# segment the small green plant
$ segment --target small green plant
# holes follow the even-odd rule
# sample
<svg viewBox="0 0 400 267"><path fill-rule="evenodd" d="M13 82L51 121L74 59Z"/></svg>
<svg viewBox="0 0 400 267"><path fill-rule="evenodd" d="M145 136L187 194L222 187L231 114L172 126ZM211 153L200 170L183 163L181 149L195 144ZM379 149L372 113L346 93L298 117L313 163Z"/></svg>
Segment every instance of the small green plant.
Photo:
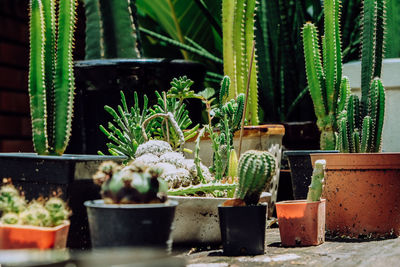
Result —
<svg viewBox="0 0 400 267"><path fill-rule="evenodd" d="M382 134L384 120L385 106L385 91L380 77L381 75L382 61L384 50L384 39L386 15L386 4L384 0L376 0L372 1L364 1L362 16L362 28L361 69L361 103L357 95L351 95L346 106L346 110L342 114L339 126L338 141L338 148L341 152L350 153L380 152L381 148Z"/></svg>
<svg viewBox="0 0 400 267"><path fill-rule="evenodd" d="M316 160L315 165L311 179L311 183L308 190L307 199L308 202L312 202L319 201L321 197L324 178L325 173L326 161L324 160Z"/></svg>
<svg viewBox="0 0 400 267"><path fill-rule="evenodd" d="M86 20L86 38L85 59L122 58L140 58L141 54L140 49L140 38L136 16L136 0L117 1L101 0L84 0Z"/></svg>
<svg viewBox="0 0 400 267"><path fill-rule="evenodd" d="M251 150L246 152L240 157L238 169L239 179L239 183L235 194L235 198L242 200L248 205L256 205L258 202L261 194L269 182L275 174L277 165L276 160L273 155L268 152L264 151L259 151Z"/></svg>
<svg viewBox="0 0 400 267"><path fill-rule="evenodd" d="M247 85L249 82L250 89L248 105L246 117L251 124L256 125L259 123L258 114L258 96L257 73L257 61L255 56L251 62L254 39L255 39L254 30L256 0L240 0L236 1L228 0L222 0L222 18L224 74L231 78L231 82L228 88L229 89L227 97L223 93L224 98L228 100L237 98L241 93L245 94ZM248 78L247 72L250 68L250 64L253 65L251 69L250 81L247 80Z"/></svg>
<svg viewBox="0 0 400 267"><path fill-rule="evenodd" d="M29 76L29 90L33 140L35 151L41 155L45 154L60 155L65 151L71 134L71 127L73 111L74 83L73 60L72 56L74 44L74 34L76 18L76 12L77 0L64 0L60 1L52 0L43 1L39 0L30 0L29 12L30 14L30 53ZM56 9L58 12L56 16Z"/></svg>
<svg viewBox="0 0 400 267"><path fill-rule="evenodd" d="M2 216L0 219L1 223L6 224L14 224L38 226L48 227L52 227L63 224L69 217L70 213L64 201L57 197L52 197L47 200L40 198L38 200L34 200L29 203L25 200L24 196L8 181L7 183L0 188L0 211L2 212Z"/></svg>
<svg viewBox="0 0 400 267"><path fill-rule="evenodd" d="M321 133L320 142L320 146L322 150L334 150L336 146L335 132L338 132L338 116L343 110L349 89L347 89L348 83L346 79L342 77L342 58L340 34L339 20L340 16L340 0L328 0L324 2L324 36L322 39L322 61L316 25L307 21L303 28L303 41L306 70L309 91L314 104L314 108L317 119L317 124Z"/></svg>

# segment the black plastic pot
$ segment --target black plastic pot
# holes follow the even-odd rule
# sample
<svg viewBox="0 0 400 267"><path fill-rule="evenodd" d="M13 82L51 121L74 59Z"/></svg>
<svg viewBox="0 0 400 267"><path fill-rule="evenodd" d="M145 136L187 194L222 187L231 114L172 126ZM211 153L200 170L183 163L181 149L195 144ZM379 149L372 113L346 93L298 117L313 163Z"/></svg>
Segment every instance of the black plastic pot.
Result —
<svg viewBox="0 0 400 267"><path fill-rule="evenodd" d="M288 159L291 172L291 177L293 194L293 198L296 200L306 199L307 197L308 187L311 182L312 171L313 171L311 159L309 154L320 153L337 153L339 152L334 150L332 151L310 150L299 150L297 151L285 151L284 154Z"/></svg>
<svg viewBox="0 0 400 267"><path fill-rule="evenodd" d="M221 233L224 255L232 256L249 255L257 255L264 254L265 248L266 217L267 215L267 205L235 207L226 207L218 206Z"/></svg>
<svg viewBox="0 0 400 267"><path fill-rule="evenodd" d="M172 224L174 217L175 209L178 204L175 200L160 204L105 204L103 200L93 200L84 202L87 210L92 243L93 248L110 247L130 247L134 246L149 247L156 247L163 248L170 252L172 246Z"/></svg>
<svg viewBox="0 0 400 267"><path fill-rule="evenodd" d="M66 154L61 156L40 156L34 153L0 153L0 177L11 178L14 185L22 190L29 201L40 196L46 197L51 196L52 192L57 192L61 193L60 197L69 201L68 204L72 211L71 222L67 246L71 248L90 248L90 239L86 211L83 205L84 201L99 197L99 187L93 184L92 175L96 172L99 165L104 161L111 160L119 162L124 161L124 157L105 156L93 155L70 155Z"/></svg>
<svg viewBox="0 0 400 267"><path fill-rule="evenodd" d="M114 108L121 104L121 100L120 91L124 91L129 106L134 104L133 96L136 91L139 97L140 106L143 106L143 95L146 94L149 99L149 105L155 104L156 100L155 91L169 90L171 86L170 83L173 78L185 75L195 82L191 88L196 91L203 90L203 84L205 73L205 68L202 64L194 62L182 60L154 59L106 59L104 60L91 60L77 61L74 66L76 78L76 92L74 114L71 141L67 150L68 153L89 154L97 153L98 150L105 152L108 150L106 144L108 140L104 134L99 130L99 125L107 126L108 122L113 119L104 109L105 104ZM195 111L190 113L193 121L201 121L201 113L197 111L201 109L201 101L193 99L189 101L188 109Z"/></svg>

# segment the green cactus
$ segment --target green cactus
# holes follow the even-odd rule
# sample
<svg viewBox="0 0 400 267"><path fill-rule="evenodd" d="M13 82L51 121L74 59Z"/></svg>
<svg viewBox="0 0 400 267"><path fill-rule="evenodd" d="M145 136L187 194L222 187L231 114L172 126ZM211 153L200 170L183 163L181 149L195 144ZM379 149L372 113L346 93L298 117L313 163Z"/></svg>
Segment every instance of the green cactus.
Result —
<svg viewBox="0 0 400 267"><path fill-rule="evenodd" d="M11 183L3 185L0 189L0 211L7 213L11 212L12 213L19 213L24 210L25 210L27 205L25 199Z"/></svg>
<svg viewBox="0 0 400 267"><path fill-rule="evenodd" d="M275 174L276 170L276 160L273 155L268 152L264 151L259 151L251 150L246 152L240 157L238 169L239 182L237 190L235 194L236 198L244 200L247 205L254 205L258 203L261 193L272 178Z"/></svg>
<svg viewBox="0 0 400 267"><path fill-rule="evenodd" d="M319 201L321 197L324 178L325 173L326 161L324 160L316 160L315 165L311 179L311 183L308 190L307 199L308 202L312 202Z"/></svg>
<svg viewBox="0 0 400 267"><path fill-rule="evenodd" d="M317 30L316 26L308 21L303 28L303 41L306 70L308 86L314 105L315 114L317 118L317 124L321 133L320 146L322 150L331 150L335 149L336 143L334 132L338 132L338 123L337 118L343 110L349 90L347 88L347 80L342 77L342 58L340 32L339 22L340 14L340 0L328 0L324 2L324 36L322 39L322 60L319 44ZM340 94L340 100L338 100Z"/></svg>
<svg viewBox="0 0 400 267"><path fill-rule="evenodd" d="M250 68L250 64L252 56L253 43L255 39L254 28L256 4L256 0L239 0L235 1L229 0L222 0L222 17L223 39L223 48L224 74L230 77L232 81L228 85L228 93L227 100L234 99L241 93L245 93L247 84L249 83L250 89L248 105L246 117L251 124L256 125L259 123L258 114L258 95L257 72L257 60L254 56L249 82L247 72ZM219 95L225 98L225 91Z"/></svg>
<svg viewBox="0 0 400 267"><path fill-rule="evenodd" d="M167 197L166 195L168 188L166 181L159 177L161 173L159 169L151 168L137 164L130 164L119 171L112 173L111 177L103 182L101 192L102 197L106 203L125 204L156 203L161 203L166 201Z"/></svg>
<svg viewBox="0 0 400 267"><path fill-rule="evenodd" d="M33 140L35 151L41 155L45 154L60 155L64 152L68 143L71 132L71 128L73 108L74 84L73 62L72 55L74 44L74 34L76 18L76 12L77 0L65 0L61 1L51 0L30 0L30 54L29 77L29 89Z"/></svg>
<svg viewBox="0 0 400 267"><path fill-rule="evenodd" d="M69 211L67 210L65 202L61 199L56 197L50 197L46 202L44 206L47 211L49 212L51 225L56 226L61 224L67 219L69 215Z"/></svg>
<svg viewBox="0 0 400 267"><path fill-rule="evenodd" d="M86 46L85 51L86 59L117 58L140 58L141 54L140 49L140 39L136 17L136 0L115 1L103 0L84 0L86 19Z"/></svg>
<svg viewBox="0 0 400 267"><path fill-rule="evenodd" d="M0 222L4 224L18 224L19 222L19 215L16 213L7 213L5 214L1 217Z"/></svg>
<svg viewBox="0 0 400 267"><path fill-rule="evenodd" d="M379 152L381 148L382 135L385 107L385 92L384 87L380 78L382 65L382 59L384 51L384 39L386 15L386 4L384 0L375 0L373 1L364 1L362 16L362 39L361 70L361 104L358 97L354 95L350 96L344 114L339 124L338 145L339 150L346 153L369 152Z"/></svg>

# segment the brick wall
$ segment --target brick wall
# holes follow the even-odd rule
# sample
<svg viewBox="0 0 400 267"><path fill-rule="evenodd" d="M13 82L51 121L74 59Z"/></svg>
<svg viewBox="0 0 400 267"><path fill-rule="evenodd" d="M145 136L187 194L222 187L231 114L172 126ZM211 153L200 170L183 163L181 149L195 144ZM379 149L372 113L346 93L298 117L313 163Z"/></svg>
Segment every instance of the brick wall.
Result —
<svg viewBox="0 0 400 267"><path fill-rule="evenodd" d="M0 152L31 152L33 149L31 138L31 130L29 108L28 86L27 79L29 60L29 39L28 16L28 0L0 0ZM76 39L76 46L75 59L79 59L83 58L84 52L84 19L81 5L78 9L78 23Z"/></svg>

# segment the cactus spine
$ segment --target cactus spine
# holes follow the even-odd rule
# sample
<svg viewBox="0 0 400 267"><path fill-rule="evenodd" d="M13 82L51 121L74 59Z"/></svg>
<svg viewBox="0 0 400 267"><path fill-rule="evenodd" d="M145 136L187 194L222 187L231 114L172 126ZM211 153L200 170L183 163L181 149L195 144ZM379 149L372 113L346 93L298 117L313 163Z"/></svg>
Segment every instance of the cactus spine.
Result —
<svg viewBox="0 0 400 267"><path fill-rule="evenodd" d="M76 8L77 4L76 0L63 0L58 3L54 0L30 0L30 54L29 77L29 90L31 111L33 140L35 151L39 154L54 154L61 155L65 150L68 143L71 132L72 115L73 111L74 79L72 54L74 43L74 34L76 18ZM58 7L58 15L55 14Z"/></svg>
<svg viewBox="0 0 400 267"><path fill-rule="evenodd" d="M139 35L138 27L136 17L136 0L113 1L107 0L84 0L86 16L86 59L115 58L140 58L141 54L140 52Z"/></svg>
<svg viewBox="0 0 400 267"><path fill-rule="evenodd" d="M381 148L382 132L384 119L385 105L385 92L384 87L380 78L381 72L382 59L384 51L384 39L386 15L386 4L384 0L376 0L372 1L364 1L362 16L362 38L361 73L361 104L357 95L351 95L347 104L346 110L340 124L338 148L342 152L348 152L352 153L357 152L379 152Z"/></svg>
<svg viewBox="0 0 400 267"><path fill-rule="evenodd" d="M339 92L348 93L349 90L341 90L342 86L346 86L346 79L342 79L342 61L340 31L339 23L340 11L340 4L339 0L326 0L324 3L324 36L322 39L323 52L321 61L321 54L316 26L308 21L303 28L303 41L308 87L314 104L314 108L317 119L317 124L321 132L320 147L324 150L334 150L336 141L334 132L338 130L337 116L341 113L344 106L343 103L348 95L340 95L341 101L338 102Z"/></svg>
<svg viewBox="0 0 400 267"><path fill-rule="evenodd" d="M239 182L238 187L236 193L236 198L244 200L247 205L253 205L257 204L262 191L270 180L271 180L276 171L276 161L274 157L268 152L264 151L259 151L251 150L246 152L240 157L238 169Z"/></svg>
<svg viewBox="0 0 400 267"><path fill-rule="evenodd" d="M248 78L247 71L249 70L252 54L253 43L255 38L254 31L254 21L256 6L256 0L222 0L223 46L224 74L231 78L231 82L227 99L235 99L241 93L245 93ZM253 64L249 82L250 86L250 91L246 118L251 124L256 125L259 123L258 116L258 95L257 72L257 61L255 56L252 63Z"/></svg>
<svg viewBox="0 0 400 267"><path fill-rule="evenodd" d="M322 193L322 188L323 186L326 163L326 161L324 160L316 160L315 165L311 179L311 184L310 184L307 196L307 200L308 202L312 202L319 201Z"/></svg>

